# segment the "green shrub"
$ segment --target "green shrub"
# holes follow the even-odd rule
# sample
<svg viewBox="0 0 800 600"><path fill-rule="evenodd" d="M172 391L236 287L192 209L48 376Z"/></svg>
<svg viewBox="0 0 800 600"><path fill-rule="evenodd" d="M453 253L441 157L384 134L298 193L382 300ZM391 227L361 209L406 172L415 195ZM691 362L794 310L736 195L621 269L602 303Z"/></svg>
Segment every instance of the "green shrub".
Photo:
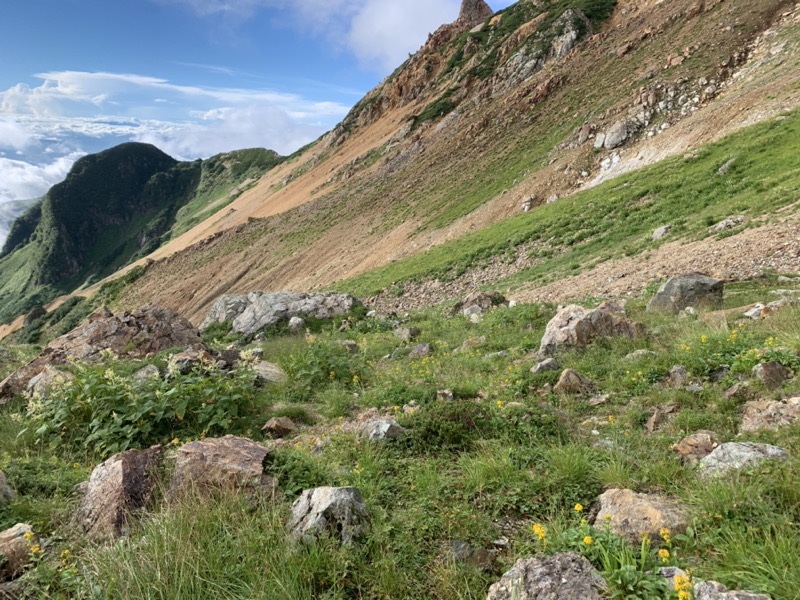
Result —
<svg viewBox="0 0 800 600"><path fill-rule="evenodd" d="M469 401L448 402L444 401L437 401L429 404L423 409L401 418L402 424L410 426L412 433L409 439L412 447L415 451L425 453L443 451L462 451L471 449L476 439L491 428L491 414L488 407Z"/></svg>

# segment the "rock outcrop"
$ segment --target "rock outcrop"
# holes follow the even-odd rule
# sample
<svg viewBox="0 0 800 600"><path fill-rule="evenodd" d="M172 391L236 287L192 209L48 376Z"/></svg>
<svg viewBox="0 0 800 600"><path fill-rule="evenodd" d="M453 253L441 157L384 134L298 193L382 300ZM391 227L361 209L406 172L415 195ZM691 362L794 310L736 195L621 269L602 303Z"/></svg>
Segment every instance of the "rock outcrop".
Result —
<svg viewBox="0 0 800 600"><path fill-rule="evenodd" d="M539 558L521 559L516 562L513 568L506 572L499 581L492 585L487 596L487 600L536 600L540 599L555 600L602 600L606 585L601 575L586 558L573 552Z"/></svg>
<svg viewBox="0 0 800 600"><path fill-rule="evenodd" d="M245 335L251 335L266 327L274 326L284 321L288 323L294 317L311 317L319 319L326 319L345 314L362 304L350 295L335 293L313 294L286 292L253 292L246 295L236 296L222 296L216 300L200 327L202 331L215 323L232 322L232 331Z"/></svg>
<svg viewBox="0 0 800 600"><path fill-rule="evenodd" d="M623 336L632 339L642 336L646 330L643 325L629 320L620 314L621 310L612 304L605 303L595 309L589 309L576 305L569 305L560 309L553 319L547 324L545 332L540 344L539 354L543 358L552 354L562 348L587 346L594 340L601 337Z"/></svg>
<svg viewBox="0 0 800 600"><path fill-rule="evenodd" d="M394 419L388 418L376 418L364 423L361 429L361 434L369 440L374 441L393 440L401 438L407 434L407 430L398 424Z"/></svg>
<svg viewBox="0 0 800 600"><path fill-rule="evenodd" d="M671 278L661 286L656 294L647 304L647 311L670 312L675 314L689 307L704 307L717 309L722 307L723 299L724 282L699 274L690 274Z"/></svg>
<svg viewBox="0 0 800 600"><path fill-rule="evenodd" d="M459 26L469 30L482 23L487 19L493 16L494 12L486 3L484 0L463 0L461 6L458 18L456 22Z"/></svg>
<svg viewBox="0 0 800 600"><path fill-rule="evenodd" d="M30 525L24 524L19 524L0 533L0 556L5 557L0 562L0 582L8 581L19 576L32 559L32 545L38 543Z"/></svg>
<svg viewBox="0 0 800 600"><path fill-rule="evenodd" d="M794 424L800 419L800 397L794 397L783 401L765 400L758 400L745 403L739 432L752 432L764 430L774 430Z"/></svg>
<svg viewBox="0 0 800 600"><path fill-rule="evenodd" d="M91 540L108 540L125 534L128 520L132 514L147 507L153 497L155 478L162 451L161 446L155 446L147 450L131 450L114 455L93 470L76 516L77 522Z"/></svg>
<svg viewBox="0 0 800 600"><path fill-rule="evenodd" d="M644 532L648 533L652 539L658 539L661 529L668 529L672 534L684 532L688 524L688 514L675 500L654 494L644 494L625 489L611 489L600 496L600 507L594 526L602 527L608 515L612 531L627 538L634 545L639 543Z"/></svg>
<svg viewBox="0 0 800 600"><path fill-rule="evenodd" d="M115 315L106 310L100 310L90 317L88 321L50 343L34 361L16 371L0 384L0 403L24 391L30 380L50 366L62 365L72 360L96 362L102 359L105 350L121 357L136 359L176 347L185 348L206 349L197 331L189 321L170 310L151 305L140 309Z"/></svg>
<svg viewBox="0 0 800 600"><path fill-rule="evenodd" d="M747 442L728 442L720 445L710 454L700 461L700 473L704 476L721 476L730 472L754 466L768 459L786 460L790 457L785 450L772 445Z"/></svg>
<svg viewBox="0 0 800 600"><path fill-rule="evenodd" d="M303 491L301 495L292 505L292 517L289 527L294 538L309 543L326 533L331 534L345 544L350 544L359 536L369 530L369 514L358 489L350 488L321 487Z"/></svg>

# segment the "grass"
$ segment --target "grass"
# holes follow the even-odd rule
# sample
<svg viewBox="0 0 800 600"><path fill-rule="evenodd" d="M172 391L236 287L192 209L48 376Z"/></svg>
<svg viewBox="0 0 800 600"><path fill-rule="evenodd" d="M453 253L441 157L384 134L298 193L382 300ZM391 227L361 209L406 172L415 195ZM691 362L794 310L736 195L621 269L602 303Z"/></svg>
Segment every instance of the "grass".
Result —
<svg viewBox="0 0 800 600"><path fill-rule="evenodd" d="M559 352L558 362L590 376L608 399L596 407L585 399L548 392L559 373L533 375L529 370L544 327L554 311L552 306L530 305L494 309L476 325L439 307L410 314L409 322L433 348L431 356L414 359L397 350L407 348L381 320L357 318L349 331L338 332L338 323L321 324L312 335L270 335L260 344L266 360L276 361L290 375L287 383L252 391L252 399L230 423L226 432L261 439L256 430L268 416L289 415L301 425L301 435L269 453L268 472L278 478L285 500L255 508L239 497L190 498L179 504L156 505L135 524L130 538L111 546L92 546L67 525L76 501L69 491L102 457L69 436L55 447L34 432L22 399L0 411L0 465L19 492L18 499L0 512L3 524L29 520L52 543L25 578L32 590L58 590L62 598L429 598L446 599L483 598L497 575L452 560L451 544L458 539L478 548L492 548L492 541L506 535L512 545L494 550L501 572L518 558L581 546L585 526L575 523L574 505L591 507L606 486L621 486L671 495L685 503L693 521L692 533L674 541L670 552L698 576L785 600L795 599L800 566L794 555L800 497L794 484L800 468L797 426L749 435L745 439L780 444L795 458L709 483L698 478L691 466L680 463L670 445L699 428L712 428L723 442L736 439L742 398L723 399L724 389L742 378L760 395L787 396L800 392L796 378L774 393L763 389L749 374L751 352L773 353L789 365L800 356L800 309L790 308L767 320L738 325L735 316L723 325L645 313L643 299L629 302L629 316L645 323L651 333L633 344L620 340L600 340L584 350ZM321 485L352 486L360 489L371 514L371 531L353 547L343 549L327 538L309 546L292 543L285 528L289 504L304 489ZM412 432L405 440L387 444L372 444L356 436L354 415L372 407L396 418ZM638 578L622 568L640 552L597 530L590 533L616 553L604 567L599 554L588 554L609 579ZM731 285L727 289L728 305L765 297L778 283L774 280ZM672 365L681 363L703 392L678 391L661 386ZM204 436L188 419L144 444ZM643 429L653 408L675 404L673 416L653 435ZM140 365L114 361L106 366L126 378ZM623 358L635 348L651 349L656 356L628 362ZM530 528L538 522L551 542L543 548ZM707 376L725 363L732 371L717 382ZM356 340L359 352L350 355L337 341ZM483 339L468 351L454 353L467 339ZM440 389L451 389L454 401L436 400ZM486 358L501 349L505 356Z"/></svg>

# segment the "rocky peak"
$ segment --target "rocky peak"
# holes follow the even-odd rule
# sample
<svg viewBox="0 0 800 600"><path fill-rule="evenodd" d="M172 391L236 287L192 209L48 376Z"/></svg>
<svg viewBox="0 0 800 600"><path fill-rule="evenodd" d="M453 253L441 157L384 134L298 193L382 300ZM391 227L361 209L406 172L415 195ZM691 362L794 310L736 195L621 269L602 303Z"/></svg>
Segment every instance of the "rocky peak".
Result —
<svg viewBox="0 0 800 600"><path fill-rule="evenodd" d="M494 14L494 11L488 6L484 0L462 0L460 11L457 23L465 25L468 29L474 27L482 23Z"/></svg>

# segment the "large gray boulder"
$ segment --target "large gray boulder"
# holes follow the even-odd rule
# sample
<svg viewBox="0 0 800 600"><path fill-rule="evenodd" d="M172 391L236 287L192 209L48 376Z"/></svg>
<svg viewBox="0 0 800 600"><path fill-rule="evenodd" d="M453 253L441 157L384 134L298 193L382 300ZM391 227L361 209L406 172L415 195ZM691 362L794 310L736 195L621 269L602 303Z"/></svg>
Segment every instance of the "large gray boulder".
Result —
<svg viewBox="0 0 800 600"><path fill-rule="evenodd" d="M670 312L675 314L689 307L697 307L702 306L717 309L722 307L724 282L699 274L691 274L671 278L661 286L656 294L647 304L647 312Z"/></svg>
<svg viewBox="0 0 800 600"><path fill-rule="evenodd" d="M197 331L189 321L170 310L151 305L132 312L125 312L115 315L106 310L100 310L90 317L88 321L50 343L35 360L18 370L0 383L0 403L24 391L29 382L48 367L62 365L74 360L86 362L99 362L106 351L123 358L141 359L151 354L174 348L206 349Z"/></svg>
<svg viewBox="0 0 800 600"><path fill-rule="evenodd" d="M0 555L5 559L0 561L0 582L10 581L21 575L26 566L32 562L32 546L38 543L38 539L34 534L30 525L24 524L18 524L0 533Z"/></svg>
<svg viewBox="0 0 800 600"><path fill-rule="evenodd" d="M303 491L301 495L292 505L292 516L289 526L293 538L309 543L327 532L338 538L343 544L351 544L356 538L369 530L369 514L358 489L350 488L321 487Z"/></svg>
<svg viewBox="0 0 800 600"><path fill-rule="evenodd" d="M621 309L611 304L606 303L595 309L589 309L576 305L569 305L560 309L547 326L540 344L539 356L543 357L554 354L559 349L571 347L585 347L598 338L605 337L620 336L632 339L642 336L646 330L643 325L626 319L621 313Z"/></svg>
<svg viewBox="0 0 800 600"><path fill-rule="evenodd" d="M214 323L231 322L233 331L246 335L251 335L266 327L273 326L283 321L289 321L294 317L311 317L321 319L326 319L345 314L362 305L360 301L346 294L334 293L311 294L288 292L259 292L238 296L227 295L218 298L212 306L208 315L201 325L200 330L205 330Z"/></svg>
<svg viewBox="0 0 800 600"><path fill-rule="evenodd" d="M369 440L374 441L393 440L402 438L407 434L407 430L397 423L397 421L391 418L377 418L367 421L361 428L361 434Z"/></svg>
<svg viewBox="0 0 800 600"><path fill-rule="evenodd" d="M513 568L506 572L501 579L490 587L486 600L601 600L607 587L600 574L586 558L573 552L539 558L521 559L516 562Z"/></svg>
<svg viewBox="0 0 800 600"><path fill-rule="evenodd" d="M613 149L622 145L627 139L629 134L627 121L622 120L614 123L608 131L606 132L604 140L604 147L607 149Z"/></svg>
<svg viewBox="0 0 800 600"><path fill-rule="evenodd" d="M745 468L754 466L766 460L772 459L781 460L786 460L790 457L786 451L778 447L767 444L763 444L748 442L728 442L720 445L707 456L700 461L700 474L705 477L722 475Z"/></svg>
<svg viewBox="0 0 800 600"><path fill-rule="evenodd" d="M146 450L131 450L117 454L95 467L85 488L85 492L76 515L76 522L90 539L101 541L115 538L125 534L129 518L138 511L145 509L153 498L156 476L162 449L159 445Z"/></svg>
<svg viewBox="0 0 800 600"><path fill-rule="evenodd" d="M686 511L677 501L660 495L639 493L626 489L610 489L600 496L600 507L594 525L601 528L608 518L612 532L628 539L632 544L639 544L642 533L647 532L652 539L657 539L661 530L666 529L673 533L682 533L688 525L688 516Z"/></svg>
<svg viewBox="0 0 800 600"><path fill-rule="evenodd" d="M743 405L743 414L739 432L752 432L764 430L775 430L792 425L800 419L800 397L795 397L782 401L769 400L765 399L747 402Z"/></svg>
<svg viewBox="0 0 800 600"><path fill-rule="evenodd" d="M224 491L234 491L251 495L258 494L273 497L277 492L277 482L265 472L268 450L254 441L244 438L229 435L221 438L213 438L192 442L181 447L178 452L175 468L170 483L169 496L174 498L184 494L193 492L206 494Z"/></svg>

